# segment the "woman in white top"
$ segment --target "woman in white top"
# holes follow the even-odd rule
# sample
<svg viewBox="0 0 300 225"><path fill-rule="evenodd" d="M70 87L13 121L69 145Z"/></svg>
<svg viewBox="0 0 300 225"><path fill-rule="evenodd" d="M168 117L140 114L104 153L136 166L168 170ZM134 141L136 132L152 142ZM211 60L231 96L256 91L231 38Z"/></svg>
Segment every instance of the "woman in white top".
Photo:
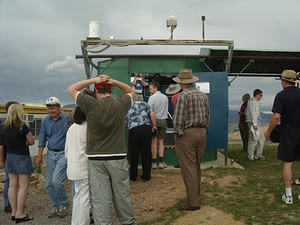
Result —
<svg viewBox="0 0 300 225"><path fill-rule="evenodd" d="M75 187L75 194L73 200L72 218L71 225L86 225L90 224L90 209L91 209L89 192L88 173L88 160L86 156L85 157L86 144L87 126L86 117L79 107L76 107L73 117L75 123L68 129L66 137L65 152L65 156L67 159L67 175L68 179L74 181Z"/></svg>

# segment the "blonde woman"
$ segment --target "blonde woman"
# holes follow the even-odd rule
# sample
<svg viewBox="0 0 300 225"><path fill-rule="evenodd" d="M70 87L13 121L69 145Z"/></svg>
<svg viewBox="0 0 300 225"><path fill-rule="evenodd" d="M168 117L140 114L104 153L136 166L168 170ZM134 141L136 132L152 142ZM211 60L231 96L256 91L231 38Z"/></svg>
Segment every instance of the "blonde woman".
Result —
<svg viewBox="0 0 300 225"><path fill-rule="evenodd" d="M11 219L17 223L28 221L34 219L24 212L24 207L27 196L27 193L30 180L30 176L33 170L28 146L34 144L34 140L32 134L29 129L27 125L22 121L23 115L23 110L21 105L17 104L13 104L8 108L7 117L3 124L3 132L0 138L0 167L4 168L3 156L3 152L4 146L6 147L7 155L5 163L5 168L9 175L10 184L9 185L8 195L10 203L12 208Z"/></svg>

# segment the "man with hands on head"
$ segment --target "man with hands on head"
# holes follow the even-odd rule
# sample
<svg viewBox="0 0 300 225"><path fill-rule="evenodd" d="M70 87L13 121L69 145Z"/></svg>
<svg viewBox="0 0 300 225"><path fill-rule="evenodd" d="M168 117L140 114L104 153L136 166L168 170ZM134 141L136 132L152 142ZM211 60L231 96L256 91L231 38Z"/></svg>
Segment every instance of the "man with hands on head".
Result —
<svg viewBox="0 0 300 225"><path fill-rule="evenodd" d="M92 207L95 224L112 224L112 205L114 204L115 211L119 218L121 224L136 224L131 205L128 169L128 162L126 158L126 150L124 128L124 123L126 114L129 108L132 104L132 99L134 95L133 89L128 85L119 81L112 79L107 75L100 75L97 77L75 83L68 87L68 91L76 103L87 116L87 140L86 155L88 159L89 181ZM96 98L90 96L79 91L92 84L95 84L95 90ZM117 98L111 98L113 85L119 88L126 94Z"/></svg>

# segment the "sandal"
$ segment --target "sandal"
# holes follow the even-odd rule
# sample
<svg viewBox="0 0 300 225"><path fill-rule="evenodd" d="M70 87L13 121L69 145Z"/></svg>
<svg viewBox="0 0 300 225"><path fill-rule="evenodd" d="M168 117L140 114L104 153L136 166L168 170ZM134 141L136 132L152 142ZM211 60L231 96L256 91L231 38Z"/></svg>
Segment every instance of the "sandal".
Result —
<svg viewBox="0 0 300 225"><path fill-rule="evenodd" d="M296 179L292 182L292 185L300 185L300 179L298 178Z"/></svg>
<svg viewBox="0 0 300 225"><path fill-rule="evenodd" d="M27 213L26 216L22 218L15 218L15 222L18 223L29 221L33 220L33 217L30 217Z"/></svg>

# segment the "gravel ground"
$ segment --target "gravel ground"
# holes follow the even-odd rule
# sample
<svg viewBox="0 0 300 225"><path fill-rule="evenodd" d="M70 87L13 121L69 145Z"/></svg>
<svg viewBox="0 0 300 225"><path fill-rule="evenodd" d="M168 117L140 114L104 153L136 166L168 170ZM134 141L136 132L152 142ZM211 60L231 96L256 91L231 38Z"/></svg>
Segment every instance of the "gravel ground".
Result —
<svg viewBox="0 0 300 225"><path fill-rule="evenodd" d="M25 212L34 217L34 220L25 223L28 224L46 225L53 224L64 224L62 225L70 224L71 218L71 206L69 209L69 215L64 218L48 218L48 214L51 210L51 203L45 191L45 180L43 175L39 175L39 184L36 179L31 182L32 186L29 189L28 197L26 203ZM3 208L3 204L1 204L0 222L1 225L17 224L10 220L10 213L4 213ZM70 198L71 188L71 182L67 180L66 184L68 193ZM1 203L3 203L3 194L1 194Z"/></svg>

